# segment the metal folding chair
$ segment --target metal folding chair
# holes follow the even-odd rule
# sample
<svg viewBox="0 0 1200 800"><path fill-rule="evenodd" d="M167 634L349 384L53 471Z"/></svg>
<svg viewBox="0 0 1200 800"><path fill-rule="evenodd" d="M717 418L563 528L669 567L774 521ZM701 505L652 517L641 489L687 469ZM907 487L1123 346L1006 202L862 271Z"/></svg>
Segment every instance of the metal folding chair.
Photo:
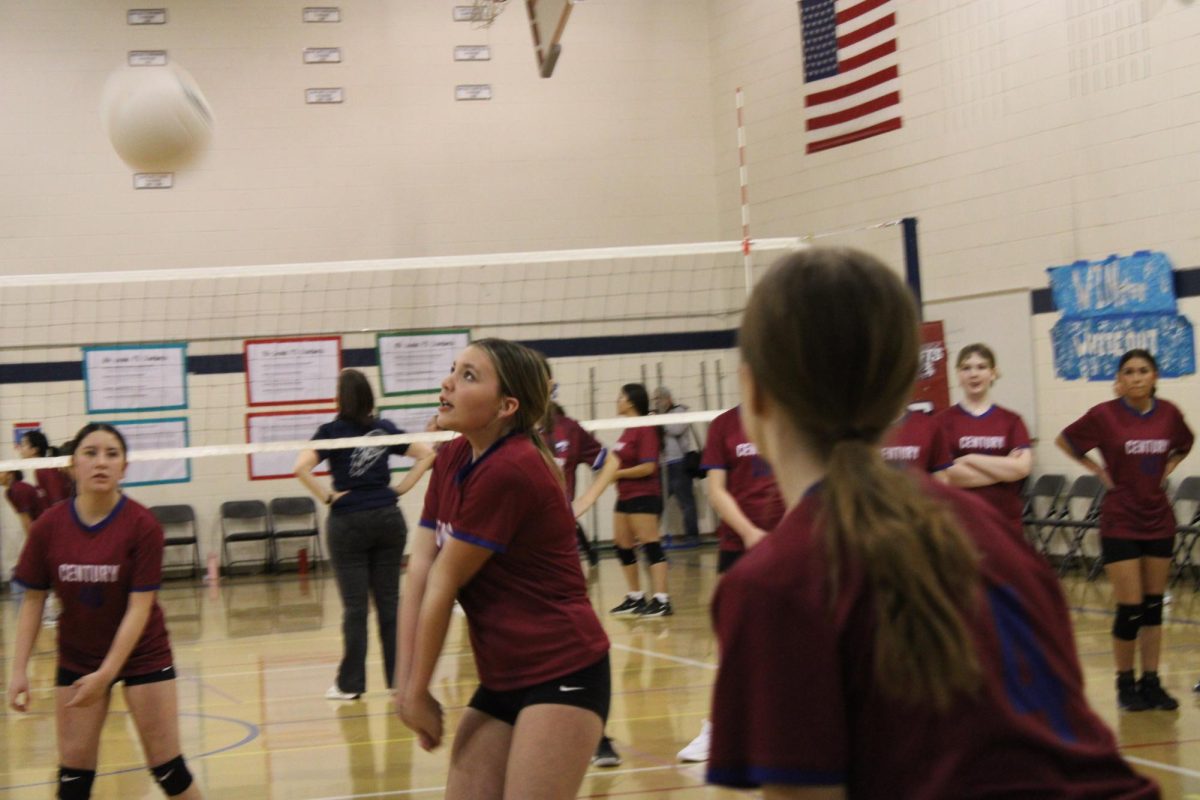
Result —
<svg viewBox="0 0 1200 800"><path fill-rule="evenodd" d="M280 555L279 541L287 539L303 539L312 538L314 542L314 557L312 561L314 566L321 561L321 546L316 505L312 497L304 496L274 498L270 503L270 527L273 540L276 566L283 561L299 560L299 555L284 557Z"/></svg>
<svg viewBox="0 0 1200 800"><path fill-rule="evenodd" d="M1172 506L1177 522L1177 538L1172 560L1172 576L1170 585L1174 586L1187 570L1192 570L1195 577L1195 585L1200 588L1200 573L1194 560L1193 550L1200 536L1200 476L1183 478L1172 499Z"/></svg>
<svg viewBox="0 0 1200 800"><path fill-rule="evenodd" d="M1031 484L1025 498L1025 506L1023 514L1023 524L1027 538L1034 547L1045 556L1049 556L1049 548L1054 534L1053 524L1062 518L1063 512L1058 502L1066 486L1066 476L1059 474L1044 474Z"/></svg>
<svg viewBox="0 0 1200 800"><path fill-rule="evenodd" d="M1055 533L1063 536L1067 543L1067 550L1059 566L1059 574L1064 576L1076 561L1088 568L1088 580L1093 580L1102 569L1103 561L1099 556L1090 559L1083 551L1084 539L1089 531L1098 531L1100 507L1105 488L1097 475L1087 474L1076 478L1062 503L1064 513L1055 526Z"/></svg>
<svg viewBox="0 0 1200 800"><path fill-rule="evenodd" d="M221 504L222 551L224 567L228 570L235 564L257 561L257 559L231 560L229 547L230 543L238 543L260 541L264 542L264 571L271 571L274 563L274 555L269 516L266 504L259 500L228 501Z"/></svg>

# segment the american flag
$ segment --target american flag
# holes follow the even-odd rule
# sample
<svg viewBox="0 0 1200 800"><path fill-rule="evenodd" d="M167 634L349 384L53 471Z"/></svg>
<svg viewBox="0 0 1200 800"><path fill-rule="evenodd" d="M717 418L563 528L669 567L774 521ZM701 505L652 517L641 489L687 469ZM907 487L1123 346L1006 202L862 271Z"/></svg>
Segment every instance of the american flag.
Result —
<svg viewBox="0 0 1200 800"><path fill-rule="evenodd" d="M805 76L808 92L805 99L807 141L806 153L819 152L902 128L894 0L799 0L801 19Z"/></svg>

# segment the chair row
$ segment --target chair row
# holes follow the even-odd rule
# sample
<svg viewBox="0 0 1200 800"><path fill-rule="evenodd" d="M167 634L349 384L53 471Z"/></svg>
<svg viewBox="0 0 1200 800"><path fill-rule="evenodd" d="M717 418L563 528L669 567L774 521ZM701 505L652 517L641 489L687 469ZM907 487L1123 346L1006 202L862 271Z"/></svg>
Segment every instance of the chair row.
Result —
<svg viewBox="0 0 1200 800"><path fill-rule="evenodd" d="M260 558L232 560L230 552L230 543L263 542L263 563L265 571L273 571L282 562L299 559L299 555L283 558L279 556L278 543L283 540L313 539L314 564L322 559L317 510L315 502L310 496L274 498L269 504L259 500L226 501L220 505L222 568L228 570L239 563L260 563ZM191 505L156 505L149 509L164 528L165 547L189 547L191 551L191 574L194 578L202 569L195 512Z"/></svg>
<svg viewBox="0 0 1200 800"><path fill-rule="evenodd" d="M1066 476L1059 474L1046 474L1026 483L1024 495L1025 503L1023 519L1027 537L1047 559L1056 540L1064 542L1066 549L1059 566L1059 574L1063 575L1077 564L1088 567L1088 580L1093 580L1102 571L1103 562L1099 555L1089 557L1082 547L1088 531L1099 530L1100 507L1106 490L1097 475L1088 474L1077 477L1069 486ZM1183 479L1174 491L1166 485L1176 519L1178 537L1173 554L1171 586L1175 584L1188 569L1193 571L1196 588L1200 589L1200 572L1194 558L1193 550L1200 537L1200 475Z"/></svg>

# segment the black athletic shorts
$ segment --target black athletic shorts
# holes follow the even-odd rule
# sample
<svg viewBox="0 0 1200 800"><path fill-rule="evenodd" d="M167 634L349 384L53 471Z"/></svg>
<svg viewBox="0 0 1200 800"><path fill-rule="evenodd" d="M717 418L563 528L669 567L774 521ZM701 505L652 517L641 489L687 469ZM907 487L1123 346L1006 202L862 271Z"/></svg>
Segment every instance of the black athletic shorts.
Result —
<svg viewBox="0 0 1200 800"><path fill-rule="evenodd" d="M111 683L110 687L122 682L127 687L176 679L175 667L171 666L166 668L141 675L118 678ZM59 666L57 670L56 677L56 687L67 687L71 686L86 674L72 671Z"/></svg>
<svg viewBox="0 0 1200 800"><path fill-rule="evenodd" d="M1103 563L1107 564L1122 561L1137 559L1142 557L1169 558L1173 556L1175 538L1171 537L1144 540L1108 537L1101 537L1101 547Z"/></svg>
<svg viewBox="0 0 1200 800"><path fill-rule="evenodd" d="M482 686L478 687L468 706L514 726L521 711L528 706L543 704L569 705L593 711L606 723L611 699L611 678L609 657L607 652L599 661L575 672L544 683L521 689L500 692L490 690Z"/></svg>
<svg viewBox="0 0 1200 800"><path fill-rule="evenodd" d="M628 514L648 514L661 515L663 510L662 496L641 496L616 501L615 511Z"/></svg>
<svg viewBox="0 0 1200 800"><path fill-rule="evenodd" d="M718 574L722 574L729 570L747 551L741 550L737 551L725 550L719 550L717 570Z"/></svg>

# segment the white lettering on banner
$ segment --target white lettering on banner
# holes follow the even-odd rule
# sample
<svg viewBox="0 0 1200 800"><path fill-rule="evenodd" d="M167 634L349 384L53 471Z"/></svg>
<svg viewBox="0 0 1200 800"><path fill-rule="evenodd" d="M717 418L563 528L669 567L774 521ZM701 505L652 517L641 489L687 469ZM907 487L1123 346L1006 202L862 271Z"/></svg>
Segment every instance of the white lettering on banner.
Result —
<svg viewBox="0 0 1200 800"><path fill-rule="evenodd" d="M1098 310L1120 305L1133 301L1145 304L1148 294L1148 286L1143 282L1129 280L1123 275L1119 264L1115 262L1105 262L1089 265L1085 270L1073 272L1070 277L1076 294L1079 308L1085 310Z"/></svg>
<svg viewBox="0 0 1200 800"><path fill-rule="evenodd" d="M1117 331L1098 333L1087 333L1073 337L1077 357L1096 356L1120 356L1131 349L1144 349L1154 353L1159 353L1158 338L1158 331L1152 329L1141 331Z"/></svg>
<svg viewBox="0 0 1200 800"><path fill-rule="evenodd" d="M1125 453L1128 455L1162 454L1167 452L1169 447L1169 440L1155 439L1153 440L1128 440L1125 444Z"/></svg>
<svg viewBox="0 0 1200 800"><path fill-rule="evenodd" d="M740 443L736 445L735 451L736 457L752 457L758 455L757 447L752 443Z"/></svg>
<svg viewBox="0 0 1200 800"><path fill-rule="evenodd" d="M118 581L120 566L114 565L60 564L58 571L60 581L66 583L114 583Z"/></svg>
<svg viewBox="0 0 1200 800"><path fill-rule="evenodd" d="M918 460L920 456L920 446L892 446L882 448L882 456L885 461L897 462L898 461L910 462Z"/></svg>
<svg viewBox="0 0 1200 800"><path fill-rule="evenodd" d="M1005 449L1006 437L1002 436L962 436L959 441L959 448L963 450L973 449L994 450L1001 450Z"/></svg>

